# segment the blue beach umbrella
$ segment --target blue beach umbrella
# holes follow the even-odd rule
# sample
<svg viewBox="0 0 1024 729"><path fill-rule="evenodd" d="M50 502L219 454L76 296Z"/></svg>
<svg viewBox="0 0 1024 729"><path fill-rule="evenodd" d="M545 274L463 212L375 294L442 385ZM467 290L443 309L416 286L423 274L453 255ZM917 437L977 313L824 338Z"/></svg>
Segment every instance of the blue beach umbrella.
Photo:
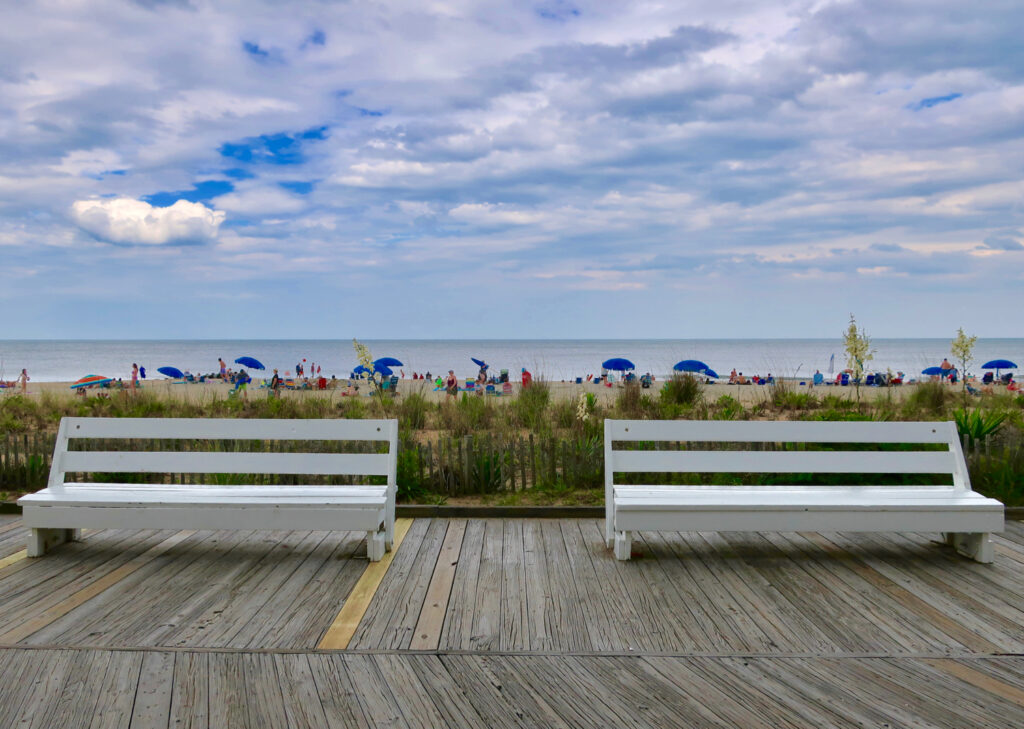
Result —
<svg viewBox="0 0 1024 729"><path fill-rule="evenodd" d="M169 366L159 367L157 371L160 372L159 373L171 378L175 378L179 379L184 377L183 372L177 368Z"/></svg>
<svg viewBox="0 0 1024 729"><path fill-rule="evenodd" d="M264 370L265 368L263 364L254 358L246 356L236 358L235 363L239 364L245 367L256 370Z"/></svg>
<svg viewBox="0 0 1024 729"><path fill-rule="evenodd" d="M981 366L984 369L1016 369L1017 365L1011 361L1004 359L997 359L988 362Z"/></svg>
<svg viewBox="0 0 1024 729"><path fill-rule="evenodd" d="M683 360L674 365L673 369L677 371L701 373L706 372L710 369L706 363L698 360Z"/></svg>
<svg viewBox="0 0 1024 729"><path fill-rule="evenodd" d="M715 371L711 369L707 369L704 373L706 376L711 378L718 379L719 375Z"/></svg>
<svg viewBox="0 0 1024 729"><path fill-rule="evenodd" d="M353 373L357 375L368 374L372 371L368 369L363 365L359 365L353 369Z"/></svg>
<svg viewBox="0 0 1024 729"><path fill-rule="evenodd" d="M390 377L393 373L392 369L385 365L375 365L374 371L381 374L381 375Z"/></svg>
<svg viewBox="0 0 1024 729"><path fill-rule="evenodd" d="M602 367L607 370L618 371L622 372L635 369L635 365L627 359L623 358L612 358L602 362Z"/></svg>
<svg viewBox="0 0 1024 729"><path fill-rule="evenodd" d="M488 366L485 362L479 359L471 357L471 361L473 361L477 366L482 368L486 370Z"/></svg>
<svg viewBox="0 0 1024 729"><path fill-rule="evenodd" d="M922 370L921 374L931 376L937 376L941 375L946 371L941 368L937 366L933 366Z"/></svg>
<svg viewBox="0 0 1024 729"><path fill-rule="evenodd" d="M395 358L391 357L383 357L374 361L373 363L376 368L383 367L400 367L404 366L402 362Z"/></svg>

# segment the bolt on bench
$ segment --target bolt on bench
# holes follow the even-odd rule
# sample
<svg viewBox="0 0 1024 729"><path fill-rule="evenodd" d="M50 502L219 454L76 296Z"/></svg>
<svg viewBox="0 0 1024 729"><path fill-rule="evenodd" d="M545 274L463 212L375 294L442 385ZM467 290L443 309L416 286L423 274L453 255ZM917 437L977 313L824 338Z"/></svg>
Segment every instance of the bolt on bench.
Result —
<svg viewBox="0 0 1024 729"><path fill-rule="evenodd" d="M54 545L77 538L81 528L314 530L368 532L367 551L370 561L379 561L392 546L395 514L398 421L394 420L279 420L125 418L62 418L47 488L19 499L25 526L31 527L27 555L39 556ZM90 439L185 441L290 441L308 450L313 442L367 441L389 443L388 453L278 452L234 450L70 450L72 442ZM260 475L270 484L248 485L83 482L65 481L67 474L118 474L122 473ZM284 475L330 476L383 476L386 485L285 485L265 477ZM217 477L222 483L240 479Z"/></svg>
<svg viewBox="0 0 1024 729"><path fill-rule="evenodd" d="M973 491L954 422L815 422L643 421L605 420L606 540L619 560L630 560L632 531L787 531L940 532L957 551L982 563L994 560L989 533L1004 531L1004 505ZM821 485L665 485L656 474L942 474L950 485ZM916 444L917 450L827 450L809 444ZM651 473L653 484L615 484L615 474ZM712 444L754 444L769 444L770 450L721 450ZM685 450L637 450L633 448L667 443L670 449L681 443ZM941 444L947 447L939 450L921 444Z"/></svg>

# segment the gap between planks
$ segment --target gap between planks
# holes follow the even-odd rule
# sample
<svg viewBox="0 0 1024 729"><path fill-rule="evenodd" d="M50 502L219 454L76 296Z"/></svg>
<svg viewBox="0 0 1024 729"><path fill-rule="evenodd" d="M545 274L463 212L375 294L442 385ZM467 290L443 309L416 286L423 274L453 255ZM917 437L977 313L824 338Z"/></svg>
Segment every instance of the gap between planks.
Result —
<svg viewBox="0 0 1024 729"><path fill-rule="evenodd" d="M341 610L318 645L318 650L342 650L346 648L393 560L414 519L396 519L392 549L379 562L370 562L346 600Z"/></svg>

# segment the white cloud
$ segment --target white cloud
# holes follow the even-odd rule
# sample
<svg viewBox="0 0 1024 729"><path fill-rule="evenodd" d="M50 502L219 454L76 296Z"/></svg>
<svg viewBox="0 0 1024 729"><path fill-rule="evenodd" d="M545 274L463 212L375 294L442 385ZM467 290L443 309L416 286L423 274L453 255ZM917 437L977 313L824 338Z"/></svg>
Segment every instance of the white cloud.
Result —
<svg viewBox="0 0 1024 729"><path fill-rule="evenodd" d="M102 239L117 243L149 245L159 245L182 241L207 241L216 238L219 227L226 217L225 212L212 210L201 203L179 200L169 207L155 207L143 201L127 198L117 198L106 200L82 200L74 202L71 208L72 217L80 227Z"/></svg>
<svg viewBox="0 0 1024 729"><path fill-rule="evenodd" d="M483 225L506 224L529 224L541 221L545 217L541 214L514 209L506 206L483 203L484 204L462 204L450 210L449 215L456 219L471 223Z"/></svg>
<svg viewBox="0 0 1024 729"><path fill-rule="evenodd" d="M217 197L214 201L218 208L243 215L278 215L299 212L307 207L307 201L278 189L264 187L260 187L231 193Z"/></svg>

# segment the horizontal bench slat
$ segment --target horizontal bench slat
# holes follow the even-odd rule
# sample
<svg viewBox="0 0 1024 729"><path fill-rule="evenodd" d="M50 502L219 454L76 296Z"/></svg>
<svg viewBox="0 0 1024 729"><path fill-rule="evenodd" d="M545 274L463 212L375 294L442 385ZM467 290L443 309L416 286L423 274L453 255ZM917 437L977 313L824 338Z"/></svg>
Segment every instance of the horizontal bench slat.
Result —
<svg viewBox="0 0 1024 729"><path fill-rule="evenodd" d="M387 420L311 419L307 420L253 419L157 418L65 418L65 432L68 438L116 438L121 439L144 438L160 439L289 440L353 440L384 441L391 440L397 428L396 421Z"/></svg>
<svg viewBox="0 0 1024 729"><path fill-rule="evenodd" d="M389 454L263 453L87 451L69 451L60 455L59 469L64 472L194 473L368 475L389 475Z"/></svg>
<svg viewBox="0 0 1024 729"><path fill-rule="evenodd" d="M709 421L657 421L607 420L606 424L612 441L749 442L866 443L948 443L952 434L948 423L827 422Z"/></svg>
<svg viewBox="0 0 1024 729"><path fill-rule="evenodd" d="M329 490L325 489L317 494L304 489L298 493L288 493L282 489L254 489L240 488L229 492L225 489L209 490L194 489L190 491L159 488L151 489L130 488L108 489L90 487L82 488L69 488L58 492L44 490L22 498L21 505L45 507L64 505L109 507L151 504L181 505L199 504L209 507L227 506L232 507L248 505L264 508L322 504L326 506L361 506L372 507L383 506L387 500L386 487L375 486Z"/></svg>
<svg viewBox="0 0 1024 729"><path fill-rule="evenodd" d="M887 452L863 451L623 451L611 451L611 467L614 472L750 473L891 473L924 474L952 473L955 466L954 454L948 451Z"/></svg>

